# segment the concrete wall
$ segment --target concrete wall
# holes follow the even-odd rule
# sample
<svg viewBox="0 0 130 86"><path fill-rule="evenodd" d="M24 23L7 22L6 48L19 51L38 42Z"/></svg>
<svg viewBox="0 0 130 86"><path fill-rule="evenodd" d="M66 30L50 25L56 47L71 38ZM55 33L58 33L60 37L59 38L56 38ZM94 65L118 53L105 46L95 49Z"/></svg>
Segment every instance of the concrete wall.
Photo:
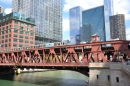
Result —
<svg viewBox="0 0 130 86"><path fill-rule="evenodd" d="M89 66L90 69L89 74L89 86L130 86L130 65L128 65L120 63L90 63Z"/></svg>

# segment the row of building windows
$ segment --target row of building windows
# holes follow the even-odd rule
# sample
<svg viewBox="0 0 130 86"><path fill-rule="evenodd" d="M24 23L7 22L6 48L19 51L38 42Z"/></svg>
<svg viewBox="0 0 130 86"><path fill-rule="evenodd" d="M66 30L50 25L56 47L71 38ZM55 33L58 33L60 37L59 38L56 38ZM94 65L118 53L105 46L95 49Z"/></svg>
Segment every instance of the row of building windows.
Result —
<svg viewBox="0 0 130 86"><path fill-rule="evenodd" d="M29 25L30 24L26 24L21 22L15 21L15 25L16 24L20 23L21 26L25 26L28 27ZM31 25L31 28L34 28L34 25Z"/></svg>
<svg viewBox="0 0 130 86"><path fill-rule="evenodd" d="M6 38L11 37L11 35L10 33L8 37L8 35L2 36L2 39ZM24 38L24 36L20 35L19 34L19 38ZM18 34L14 34L14 37L18 37ZM25 36L25 39L28 39L29 37L30 36ZM31 40L33 40L33 37L30 37Z"/></svg>
<svg viewBox="0 0 130 86"><path fill-rule="evenodd" d="M7 25L12 23L12 21L8 21L10 22L5 22L7 23L0 24L0 27L3 26Z"/></svg>
<svg viewBox="0 0 130 86"><path fill-rule="evenodd" d="M14 43L13 46L14 47L23 47L23 44L18 44ZM3 48L6 47L10 47L10 44L5 44L0 46ZM26 46L28 46L27 44Z"/></svg>
<svg viewBox="0 0 130 86"><path fill-rule="evenodd" d="M34 29L34 25L26 24L22 22L20 22L16 20L13 22L16 24L20 23L21 26L25 26L23 25L28 26L30 25L32 29L33 27ZM2 24L0 24L0 27L3 26L7 25L12 23L12 21L7 22Z"/></svg>
<svg viewBox="0 0 130 86"><path fill-rule="evenodd" d="M14 30L14 34L15 33L19 34L17 33L22 34L33 36L35 36L35 33L34 32L30 32L22 31ZM0 35L3 35L8 33L11 32L7 30L5 31L1 31Z"/></svg>
<svg viewBox="0 0 130 86"><path fill-rule="evenodd" d="M23 42L23 39L20 39L14 38L13 41L16 42L19 40L19 42ZM11 39L7 40L9 39L4 39L6 40L2 40L2 43L4 43L4 41L7 42L11 42ZM25 43L27 43L29 42L25 40ZM32 40L33 40L33 36L32 38L29 39ZM26 38L28 38L27 36ZM30 43L32 43L31 41Z"/></svg>
<svg viewBox="0 0 130 86"><path fill-rule="evenodd" d="M33 29L31 28L25 28L21 26L20 27L19 29L17 25L15 25L14 28L17 29L29 31L33 31ZM8 26L1 28L0 29L2 31L12 29L11 24L8 28Z"/></svg>

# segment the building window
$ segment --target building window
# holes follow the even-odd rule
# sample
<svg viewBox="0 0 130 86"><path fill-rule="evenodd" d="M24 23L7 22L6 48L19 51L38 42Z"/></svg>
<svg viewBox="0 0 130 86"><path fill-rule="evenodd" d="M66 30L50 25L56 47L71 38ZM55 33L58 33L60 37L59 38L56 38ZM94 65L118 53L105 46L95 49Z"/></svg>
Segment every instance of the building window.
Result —
<svg viewBox="0 0 130 86"><path fill-rule="evenodd" d="M119 77L116 77L116 81L119 82Z"/></svg>
<svg viewBox="0 0 130 86"><path fill-rule="evenodd" d="M17 24L16 26L15 24L14 28L18 28Z"/></svg>
<svg viewBox="0 0 130 86"><path fill-rule="evenodd" d="M110 80L110 76L108 74L108 82Z"/></svg>
<svg viewBox="0 0 130 86"><path fill-rule="evenodd" d="M14 42L13 47L17 47L17 43L16 45Z"/></svg>
<svg viewBox="0 0 130 86"><path fill-rule="evenodd" d="M4 36L2 36L2 39L4 39Z"/></svg>
<svg viewBox="0 0 130 86"><path fill-rule="evenodd" d="M8 30L6 30L6 33L8 33Z"/></svg>
<svg viewBox="0 0 130 86"><path fill-rule="evenodd" d="M23 40L21 39L19 39L19 42L23 42Z"/></svg>
<svg viewBox="0 0 130 86"><path fill-rule="evenodd" d="M6 26L6 29L8 29L8 26Z"/></svg>
<svg viewBox="0 0 130 86"><path fill-rule="evenodd" d="M25 36L25 39L28 39L28 36Z"/></svg>
<svg viewBox="0 0 130 86"><path fill-rule="evenodd" d="M97 76L97 80L99 78L98 74Z"/></svg>
<svg viewBox="0 0 130 86"><path fill-rule="evenodd" d="M24 27L20 26L20 30L23 30L23 28Z"/></svg>
<svg viewBox="0 0 130 86"><path fill-rule="evenodd" d="M8 42L7 38L5 41L6 42Z"/></svg>
<svg viewBox="0 0 130 86"><path fill-rule="evenodd" d="M29 34L32 36L34 36L34 33Z"/></svg>
<svg viewBox="0 0 130 86"><path fill-rule="evenodd" d="M17 31L19 30L14 30L15 33L19 32Z"/></svg>
<svg viewBox="0 0 130 86"><path fill-rule="evenodd" d="M2 49L4 46L5 45L1 45Z"/></svg>
<svg viewBox="0 0 130 86"><path fill-rule="evenodd" d="M25 43L28 43L27 39L26 41L25 39Z"/></svg>
<svg viewBox="0 0 130 86"><path fill-rule="evenodd" d="M26 31L28 31L28 28L26 28Z"/></svg>
<svg viewBox="0 0 130 86"><path fill-rule="evenodd" d="M30 43L31 44L33 44L32 40Z"/></svg>
<svg viewBox="0 0 130 86"><path fill-rule="evenodd" d="M9 39L9 42L11 42L11 39Z"/></svg>
<svg viewBox="0 0 130 86"><path fill-rule="evenodd" d="M9 46L10 48L10 43L8 44Z"/></svg>
<svg viewBox="0 0 130 86"><path fill-rule="evenodd" d="M2 40L2 43L4 43L4 40Z"/></svg>
<svg viewBox="0 0 130 86"><path fill-rule="evenodd" d="M27 35L29 35L29 32L24 33Z"/></svg>
<svg viewBox="0 0 130 86"><path fill-rule="evenodd" d="M4 34L4 31L2 31L2 34Z"/></svg>
<svg viewBox="0 0 130 86"><path fill-rule="evenodd" d="M23 47L23 45L21 44L19 44L19 47Z"/></svg>
<svg viewBox="0 0 130 86"><path fill-rule="evenodd" d="M17 40L18 39L14 38L14 42L17 42Z"/></svg>
<svg viewBox="0 0 130 86"><path fill-rule="evenodd" d="M20 34L19 38L23 38L22 34L21 36Z"/></svg>
<svg viewBox="0 0 130 86"><path fill-rule="evenodd" d="M7 47L7 44L5 44L5 47Z"/></svg>
<svg viewBox="0 0 130 86"><path fill-rule="evenodd" d="M18 21L15 21L15 24L18 24Z"/></svg>
<svg viewBox="0 0 130 86"><path fill-rule="evenodd" d="M21 31L20 30L20 34L23 34L25 32Z"/></svg>
<svg viewBox="0 0 130 86"><path fill-rule="evenodd" d="M17 37L17 34L14 34L14 37Z"/></svg>
<svg viewBox="0 0 130 86"><path fill-rule="evenodd" d="M3 31L5 28L2 28Z"/></svg>
<svg viewBox="0 0 130 86"><path fill-rule="evenodd" d="M21 22L20 25L23 26L24 26L24 23Z"/></svg>
<svg viewBox="0 0 130 86"><path fill-rule="evenodd" d="M33 40L33 37L30 37L30 40Z"/></svg>
<svg viewBox="0 0 130 86"><path fill-rule="evenodd" d="M6 38L8 38L8 35L6 35Z"/></svg>

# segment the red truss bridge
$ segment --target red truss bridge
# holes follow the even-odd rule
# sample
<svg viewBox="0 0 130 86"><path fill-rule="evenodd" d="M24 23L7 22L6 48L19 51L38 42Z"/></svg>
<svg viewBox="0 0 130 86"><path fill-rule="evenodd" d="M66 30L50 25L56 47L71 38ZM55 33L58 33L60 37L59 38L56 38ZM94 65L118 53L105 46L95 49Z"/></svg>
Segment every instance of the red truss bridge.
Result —
<svg viewBox="0 0 130 86"><path fill-rule="evenodd" d="M88 67L90 62L119 62L126 61L130 56L130 41L119 40L115 40L103 42L100 42L98 36L92 36L92 41L91 43L87 43L71 45L63 45L47 47L44 45L40 45L29 47L17 48L6 50L0 51L0 67L9 68L43 68L66 69L78 71L85 70L85 72L88 72Z"/></svg>

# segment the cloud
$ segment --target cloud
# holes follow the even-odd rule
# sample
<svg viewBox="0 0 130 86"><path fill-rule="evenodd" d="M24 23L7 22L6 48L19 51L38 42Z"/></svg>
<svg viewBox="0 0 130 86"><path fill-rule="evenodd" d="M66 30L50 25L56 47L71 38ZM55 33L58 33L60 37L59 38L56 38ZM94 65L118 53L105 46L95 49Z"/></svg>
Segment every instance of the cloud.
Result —
<svg viewBox="0 0 130 86"><path fill-rule="evenodd" d="M12 8L6 8L5 11L6 15L7 14L11 13Z"/></svg>
<svg viewBox="0 0 130 86"><path fill-rule="evenodd" d="M69 19L68 18L64 18L63 21L63 31L68 31L70 28Z"/></svg>
<svg viewBox="0 0 130 86"><path fill-rule="evenodd" d="M119 2L119 0L113 0L114 4L114 14L125 14L125 18L126 20L130 20L130 13L129 15L130 10L129 3L130 5L130 0L123 0Z"/></svg>
<svg viewBox="0 0 130 86"><path fill-rule="evenodd" d="M76 6L80 6L84 8L84 9L88 9L98 6L103 5L103 0L65 0L65 2L63 10L65 12L69 12L69 9ZM130 6L129 8L130 0L113 0L114 8L114 14L118 14L116 13L121 14L125 14L125 18L126 20L130 20L130 12L129 14L130 10Z"/></svg>
<svg viewBox="0 0 130 86"><path fill-rule="evenodd" d="M63 10L64 12L68 12L70 8L77 6L80 6L85 9L88 9L96 6L103 5L103 1L101 0L65 0L65 2Z"/></svg>

